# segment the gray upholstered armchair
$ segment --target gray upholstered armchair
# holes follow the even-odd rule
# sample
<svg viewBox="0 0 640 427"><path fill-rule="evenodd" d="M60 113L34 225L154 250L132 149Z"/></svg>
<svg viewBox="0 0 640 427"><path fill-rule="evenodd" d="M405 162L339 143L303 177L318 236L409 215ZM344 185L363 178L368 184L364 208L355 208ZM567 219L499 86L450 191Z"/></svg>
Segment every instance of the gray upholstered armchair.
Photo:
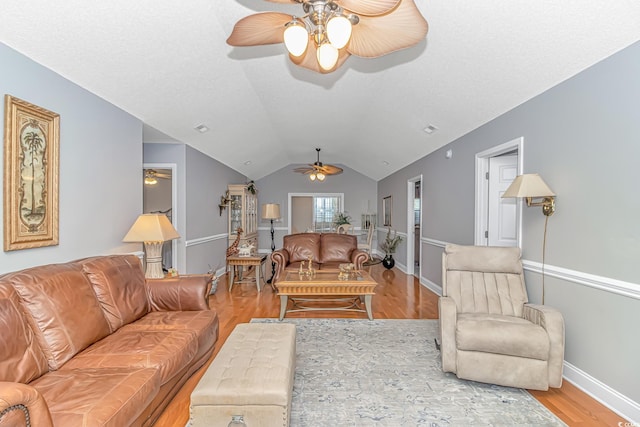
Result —
<svg viewBox="0 0 640 427"><path fill-rule="evenodd" d="M439 300L439 309L442 365L443 371L455 373L459 378L500 385L539 390L561 386L564 354L564 323L562 315L556 310L547 306L528 304L520 253L519 248L506 248L447 245L443 257L443 295Z"/></svg>

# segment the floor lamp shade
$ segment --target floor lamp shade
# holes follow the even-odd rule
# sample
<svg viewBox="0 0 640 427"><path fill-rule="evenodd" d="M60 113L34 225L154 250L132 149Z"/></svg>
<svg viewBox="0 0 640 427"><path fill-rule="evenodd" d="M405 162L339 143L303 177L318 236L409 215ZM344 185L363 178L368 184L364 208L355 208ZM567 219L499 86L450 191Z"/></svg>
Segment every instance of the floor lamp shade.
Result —
<svg viewBox="0 0 640 427"><path fill-rule="evenodd" d="M278 204L265 204L263 205L262 206L262 219L267 219L272 220L281 218L280 217L280 205Z"/></svg>
<svg viewBox="0 0 640 427"><path fill-rule="evenodd" d="M165 214L142 214L137 219L123 239L123 242L144 242L146 254L146 265L145 278L163 278L164 274L162 268L162 247L165 241L175 239L180 237L176 230L168 219Z"/></svg>

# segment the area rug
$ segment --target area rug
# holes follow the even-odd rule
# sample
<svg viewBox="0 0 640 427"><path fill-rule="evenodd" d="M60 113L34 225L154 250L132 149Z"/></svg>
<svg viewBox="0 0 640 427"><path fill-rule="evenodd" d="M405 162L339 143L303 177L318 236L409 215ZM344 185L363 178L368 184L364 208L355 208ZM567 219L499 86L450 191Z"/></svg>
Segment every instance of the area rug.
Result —
<svg viewBox="0 0 640 427"><path fill-rule="evenodd" d="M525 390L461 380L452 374L442 372L439 352L434 345L438 325L437 320L383 320L337 319L284 319L297 327L297 349L295 379L291 412L291 427L380 426L398 427L413 426L566 426ZM277 319L253 319L252 322L277 322Z"/></svg>

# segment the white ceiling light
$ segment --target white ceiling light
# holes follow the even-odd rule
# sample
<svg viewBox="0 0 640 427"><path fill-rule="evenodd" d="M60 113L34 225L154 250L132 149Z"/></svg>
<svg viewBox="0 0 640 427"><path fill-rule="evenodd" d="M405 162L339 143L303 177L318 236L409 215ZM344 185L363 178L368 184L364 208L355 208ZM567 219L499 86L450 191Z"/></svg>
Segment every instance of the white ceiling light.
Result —
<svg viewBox="0 0 640 427"><path fill-rule="evenodd" d="M435 126L431 124L430 124L423 129L425 133L430 134L431 134L438 130L439 129Z"/></svg>
<svg viewBox="0 0 640 427"><path fill-rule="evenodd" d="M428 24L412 0L288 0L269 0L278 3L301 3L305 15L301 17L278 12L264 12L248 16L237 22L226 43L232 46L257 46L284 42L291 59L295 64L323 74L337 69L351 54L366 58L375 58L416 45L425 38L428 31Z"/></svg>
<svg viewBox="0 0 640 427"><path fill-rule="evenodd" d="M194 128L194 129L201 133L205 133L205 132L209 131L209 129L206 125L202 124L199 125Z"/></svg>

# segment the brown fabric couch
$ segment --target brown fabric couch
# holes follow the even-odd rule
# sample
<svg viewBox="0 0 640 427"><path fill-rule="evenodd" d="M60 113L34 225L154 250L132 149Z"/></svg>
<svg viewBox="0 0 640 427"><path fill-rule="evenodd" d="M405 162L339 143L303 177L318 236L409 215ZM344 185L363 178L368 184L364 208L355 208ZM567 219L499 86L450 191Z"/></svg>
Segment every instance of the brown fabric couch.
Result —
<svg viewBox="0 0 640 427"><path fill-rule="evenodd" d="M209 309L207 299L211 285L211 276L186 276L163 280L145 280L140 261L135 255L94 257L62 264L40 266L0 276L0 421L0 425L48 427L99 426L147 426L152 424L188 378L211 357L218 335L218 316Z"/></svg>
<svg viewBox="0 0 640 427"><path fill-rule="evenodd" d="M276 269L273 282L276 283L283 275L286 270L298 270L302 261L306 261L312 259L313 269L337 269L340 263L353 263L356 269L362 269L363 263L368 260L368 253L358 249L357 238L353 235L330 233L301 233L283 236L283 248L273 252L272 259L275 263Z"/></svg>

